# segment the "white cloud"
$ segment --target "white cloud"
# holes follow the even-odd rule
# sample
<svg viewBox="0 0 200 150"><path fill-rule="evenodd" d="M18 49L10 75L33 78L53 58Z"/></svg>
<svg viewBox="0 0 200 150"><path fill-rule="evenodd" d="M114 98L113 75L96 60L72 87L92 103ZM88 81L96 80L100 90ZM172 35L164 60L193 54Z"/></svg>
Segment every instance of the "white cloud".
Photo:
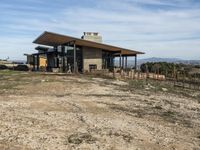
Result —
<svg viewBox="0 0 200 150"><path fill-rule="evenodd" d="M0 39L7 43L11 40L15 42L9 43L9 47L5 44L0 43L0 47L6 50L4 55L12 55L14 53L8 53L8 51L14 49L18 52L17 57L22 58L18 55L21 51L15 49L25 49L23 52L28 52L29 47L33 48L32 42L34 38L45 30L47 30L64 34L68 34L79 37L80 37L83 31L99 31L103 36L105 42L116 45L143 51L147 53L145 56L172 57L176 56L188 59L200 59L198 55L195 54L199 52L200 15L200 11L197 6L193 7L190 0L174 0L173 3L169 0L164 1L160 0L111 0L107 1L103 0L101 1L95 2L96 6L83 7L79 5L67 7L64 9L57 9L53 12L45 13L40 11L38 12L28 12L25 15L23 11L15 10L5 12L8 16L12 16L12 18L3 18L3 24L0 24L0 32L6 32L2 30L26 32L25 36L20 36L20 38L16 40L11 34L6 37L0 35ZM159 9L159 5L164 6L171 7L171 9ZM39 9L34 6L30 6L30 9ZM149 7L147 5L153 5L153 8ZM4 8L13 6L6 6L5 4Z"/></svg>

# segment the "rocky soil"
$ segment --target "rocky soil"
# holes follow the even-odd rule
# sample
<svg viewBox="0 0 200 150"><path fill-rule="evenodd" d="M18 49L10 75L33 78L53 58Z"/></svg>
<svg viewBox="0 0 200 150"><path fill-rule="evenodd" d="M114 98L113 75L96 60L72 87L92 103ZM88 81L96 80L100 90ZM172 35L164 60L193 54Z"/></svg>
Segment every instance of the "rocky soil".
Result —
<svg viewBox="0 0 200 150"><path fill-rule="evenodd" d="M108 150L163 150L200 150L200 99L168 92L167 90L154 92L147 89L131 87L128 82L109 79L96 78L80 76L70 76L48 75L36 73L1 72L0 73L0 150L42 150L89 149L93 150L97 149Z"/></svg>

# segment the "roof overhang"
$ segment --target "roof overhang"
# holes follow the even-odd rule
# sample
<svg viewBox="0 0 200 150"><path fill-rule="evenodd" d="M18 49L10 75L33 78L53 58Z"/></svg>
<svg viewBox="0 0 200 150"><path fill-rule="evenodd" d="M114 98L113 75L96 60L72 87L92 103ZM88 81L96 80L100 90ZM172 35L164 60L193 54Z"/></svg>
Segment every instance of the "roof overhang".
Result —
<svg viewBox="0 0 200 150"><path fill-rule="evenodd" d="M39 46L38 45L35 49L35 50L44 51L48 51L49 47Z"/></svg>
<svg viewBox="0 0 200 150"><path fill-rule="evenodd" d="M64 45L66 43L73 41L75 42L77 46L82 46L96 48L108 51L117 52L119 52L120 51L122 55L133 56L135 56L137 54L143 54L145 53L141 52L124 48L119 47L106 44L99 43L91 41L81 39L69 36L59 34L45 31L45 32L38 37L33 43L38 44L49 46L55 46Z"/></svg>

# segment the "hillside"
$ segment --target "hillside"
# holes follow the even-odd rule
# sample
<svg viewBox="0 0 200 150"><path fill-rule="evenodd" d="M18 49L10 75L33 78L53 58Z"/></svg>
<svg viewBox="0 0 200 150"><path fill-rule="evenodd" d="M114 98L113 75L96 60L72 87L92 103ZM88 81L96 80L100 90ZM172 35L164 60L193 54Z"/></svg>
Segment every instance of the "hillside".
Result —
<svg viewBox="0 0 200 150"><path fill-rule="evenodd" d="M137 65L139 66L144 63L149 62L166 62L180 64L178 63L193 65L200 65L200 60L187 60L176 58L165 58L151 57L153 58L138 59L138 63ZM128 60L128 65L129 67L133 67L135 63L134 57L132 60ZM119 63L119 60L115 60L115 63L118 67Z"/></svg>
<svg viewBox="0 0 200 150"><path fill-rule="evenodd" d="M189 64L194 65L200 65L200 60L187 60L176 58L165 58L151 57L153 58L140 59L138 60L139 64L140 64L148 62L162 62L177 63Z"/></svg>

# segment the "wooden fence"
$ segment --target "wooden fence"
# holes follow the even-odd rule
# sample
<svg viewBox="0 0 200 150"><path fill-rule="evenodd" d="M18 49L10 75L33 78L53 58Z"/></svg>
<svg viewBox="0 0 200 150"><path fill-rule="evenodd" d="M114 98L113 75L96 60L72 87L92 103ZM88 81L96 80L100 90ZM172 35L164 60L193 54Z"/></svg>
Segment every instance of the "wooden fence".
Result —
<svg viewBox="0 0 200 150"><path fill-rule="evenodd" d="M133 70L123 71L125 70L114 69L113 72L108 71L110 70L104 69L106 70L92 70L91 73L95 75L103 76L113 78L123 79L127 79L132 80L130 79L140 80L144 80L149 79L163 81L167 81L175 85L174 86L174 87L187 88L189 89L200 90L200 81L199 79L189 78L191 79L181 78L176 78L176 76L173 78L168 78L164 75L153 73L143 73L139 71Z"/></svg>

